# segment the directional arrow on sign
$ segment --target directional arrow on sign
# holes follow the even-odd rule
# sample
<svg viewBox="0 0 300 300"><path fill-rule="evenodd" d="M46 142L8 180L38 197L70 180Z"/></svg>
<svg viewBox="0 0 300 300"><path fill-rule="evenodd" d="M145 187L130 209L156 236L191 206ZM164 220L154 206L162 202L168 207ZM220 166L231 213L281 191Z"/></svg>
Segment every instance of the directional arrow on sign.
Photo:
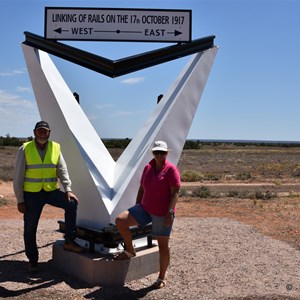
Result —
<svg viewBox="0 0 300 300"><path fill-rule="evenodd" d="M109 31L105 30L94 30L95 33L115 33L119 34L124 33L141 34L143 32L141 31L134 31L116 30ZM58 28L54 30L54 31L60 34L62 34L62 32L68 32L71 30L65 30L61 28ZM174 34L174 36L177 36L182 34L182 32L175 30L172 32L167 32L167 34Z"/></svg>
<svg viewBox="0 0 300 300"><path fill-rule="evenodd" d="M64 30L61 28L59 28L55 30L54 31L60 34L63 32L69 32L69 30Z"/></svg>
<svg viewBox="0 0 300 300"><path fill-rule="evenodd" d="M166 32L169 34L174 34L176 36L180 35L183 33L181 32L176 30L173 32Z"/></svg>
<svg viewBox="0 0 300 300"><path fill-rule="evenodd" d="M141 31L130 31L114 30L110 31L106 30L107 31L103 30L94 30L94 32L109 33L118 33L116 34L125 33L137 33L139 34L143 32Z"/></svg>

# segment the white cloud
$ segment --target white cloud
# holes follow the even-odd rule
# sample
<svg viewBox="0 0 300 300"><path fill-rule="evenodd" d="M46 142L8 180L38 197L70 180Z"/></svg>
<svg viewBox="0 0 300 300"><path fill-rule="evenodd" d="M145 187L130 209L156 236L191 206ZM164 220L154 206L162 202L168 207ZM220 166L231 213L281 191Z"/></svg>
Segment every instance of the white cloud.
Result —
<svg viewBox="0 0 300 300"><path fill-rule="evenodd" d="M32 134L32 128L35 121L39 119L39 115L36 104L35 102L24 98L14 94L7 93L6 91L0 90L0 136L5 136L8 132L11 136L26 137Z"/></svg>
<svg viewBox="0 0 300 300"><path fill-rule="evenodd" d="M9 113L16 114L21 111L24 111L31 110L36 107L35 106L32 101L22 98L18 95L10 94L2 90L0 90L0 96L1 112L6 111ZM17 110L15 110L16 108L17 106Z"/></svg>
<svg viewBox="0 0 300 300"><path fill-rule="evenodd" d="M2 90L0 90L0 104L4 104L13 105L17 102L15 102L19 97L16 95L10 94Z"/></svg>
<svg viewBox="0 0 300 300"><path fill-rule="evenodd" d="M123 116L128 116L133 114L133 112L125 111L116 111L115 113L110 116L118 117Z"/></svg>
<svg viewBox="0 0 300 300"><path fill-rule="evenodd" d="M98 116L94 114L88 114L87 116L90 121L96 120L99 119L99 116Z"/></svg>
<svg viewBox="0 0 300 300"><path fill-rule="evenodd" d="M131 111L117 111L109 116L114 117L119 117L128 116L142 114L146 112L144 111L135 111L137 112Z"/></svg>
<svg viewBox="0 0 300 300"><path fill-rule="evenodd" d="M22 68L19 70L14 70L13 73L14 74L18 75L23 74L27 74L28 73L27 68Z"/></svg>
<svg viewBox="0 0 300 300"><path fill-rule="evenodd" d="M26 74L28 73L26 68L22 68L18 70L16 70L5 72L0 72L0 77L10 77L19 75Z"/></svg>
<svg viewBox="0 0 300 300"><path fill-rule="evenodd" d="M97 109L101 109L99 110L109 108L116 106L113 104L99 104L95 105L96 110Z"/></svg>
<svg viewBox="0 0 300 300"><path fill-rule="evenodd" d="M97 104L94 107L97 111L102 110L103 110L114 107L116 105L112 104ZM92 113L87 113L87 116L90 121L99 120L97 119L101 118L100 116L96 114L96 113L94 109ZM106 114L107 114L107 112L103 112Z"/></svg>
<svg viewBox="0 0 300 300"><path fill-rule="evenodd" d="M137 84L143 82L145 79L145 77L131 77L133 78L129 78L121 81L121 83L128 84L128 85L133 84Z"/></svg>
<svg viewBox="0 0 300 300"><path fill-rule="evenodd" d="M17 86L17 92L25 92L32 93L32 91L31 87L23 87L19 86L18 88Z"/></svg>

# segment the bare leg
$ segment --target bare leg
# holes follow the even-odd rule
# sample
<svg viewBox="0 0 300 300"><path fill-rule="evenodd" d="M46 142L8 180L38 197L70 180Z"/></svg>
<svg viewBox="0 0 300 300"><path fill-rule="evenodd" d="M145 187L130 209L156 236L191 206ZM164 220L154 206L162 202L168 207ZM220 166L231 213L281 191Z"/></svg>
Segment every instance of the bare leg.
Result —
<svg viewBox="0 0 300 300"><path fill-rule="evenodd" d="M159 249L160 264L160 268L159 279L160 279L164 280L167 269L169 265L170 259L169 239L169 237L167 236L157 236L157 238Z"/></svg>
<svg viewBox="0 0 300 300"><path fill-rule="evenodd" d="M132 241L132 237L131 233L129 229L130 226L138 225L138 223L128 211L123 212L117 216L116 221L116 225L124 241L126 251L132 254L133 255L135 255L135 252Z"/></svg>

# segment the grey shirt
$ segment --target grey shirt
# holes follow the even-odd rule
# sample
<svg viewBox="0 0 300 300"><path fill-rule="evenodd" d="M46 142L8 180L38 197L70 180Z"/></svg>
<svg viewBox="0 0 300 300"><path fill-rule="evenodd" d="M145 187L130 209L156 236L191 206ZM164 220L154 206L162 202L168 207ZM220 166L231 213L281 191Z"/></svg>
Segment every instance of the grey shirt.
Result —
<svg viewBox="0 0 300 300"><path fill-rule="evenodd" d="M13 183L13 187L16 198L18 203L24 202L23 189L24 180L26 169L26 162L24 146L23 144L18 150L16 158L14 174ZM68 172L66 163L63 157L62 153L60 153L59 162L57 168L57 176L61 184L66 192L71 191L71 181ZM45 149L40 149L38 146L37 149L42 160L44 159L48 145L46 145Z"/></svg>

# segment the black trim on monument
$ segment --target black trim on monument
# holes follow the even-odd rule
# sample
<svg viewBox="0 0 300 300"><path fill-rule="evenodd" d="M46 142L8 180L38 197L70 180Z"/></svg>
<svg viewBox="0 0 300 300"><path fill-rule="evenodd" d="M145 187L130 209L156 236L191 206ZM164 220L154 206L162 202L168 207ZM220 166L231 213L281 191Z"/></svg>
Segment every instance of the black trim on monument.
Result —
<svg viewBox="0 0 300 300"><path fill-rule="evenodd" d="M29 32L24 32L26 39L23 44L39 49L56 56L84 67L112 78L127 74L150 67L173 60L215 47L213 43L215 36L210 36L194 40L190 42L178 44L128 57L117 60L111 60L88 52L56 41L48 40L42 37Z"/></svg>

